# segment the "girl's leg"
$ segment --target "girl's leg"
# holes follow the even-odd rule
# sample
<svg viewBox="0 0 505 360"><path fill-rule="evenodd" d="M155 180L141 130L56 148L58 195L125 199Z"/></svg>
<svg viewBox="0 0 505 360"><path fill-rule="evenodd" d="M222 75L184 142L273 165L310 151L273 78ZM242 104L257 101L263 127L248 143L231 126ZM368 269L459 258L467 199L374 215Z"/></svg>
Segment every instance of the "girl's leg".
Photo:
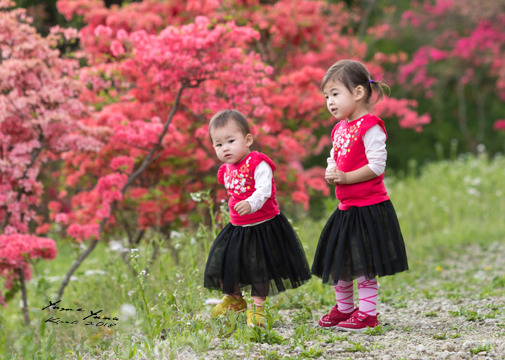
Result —
<svg viewBox="0 0 505 360"><path fill-rule="evenodd" d="M253 302L253 304L257 307L263 307L263 303L266 301L266 297L262 297L252 296Z"/></svg>
<svg viewBox="0 0 505 360"><path fill-rule="evenodd" d="M347 320L351 315L355 309L354 306L354 296L353 281L349 281L339 280L334 287L337 303L331 310L329 314L326 314L321 317L319 321L319 326L326 328L337 326L341 322Z"/></svg>
<svg viewBox="0 0 505 360"><path fill-rule="evenodd" d="M376 312L378 293L378 286L376 278L369 280L362 276L357 279L358 286L359 306L359 310L362 312L372 316L376 316Z"/></svg>
<svg viewBox="0 0 505 360"><path fill-rule="evenodd" d="M253 308L248 310L247 311L247 325L252 327L257 326L265 326L266 322L266 319L263 304L266 300L266 297L252 296L253 302Z"/></svg>
<svg viewBox="0 0 505 360"><path fill-rule="evenodd" d="M211 317L216 317L224 313L232 310L236 312L241 312L246 310L247 306L246 302L241 294L239 285L237 284L235 287L234 293L230 294L225 292L223 297L220 303L213 307L210 313ZM220 280L221 286L223 286L222 280Z"/></svg>
<svg viewBox="0 0 505 360"><path fill-rule="evenodd" d="M349 281L339 280L337 284L334 287L337 303L338 310L343 313L351 313L354 309L354 296L353 281Z"/></svg>

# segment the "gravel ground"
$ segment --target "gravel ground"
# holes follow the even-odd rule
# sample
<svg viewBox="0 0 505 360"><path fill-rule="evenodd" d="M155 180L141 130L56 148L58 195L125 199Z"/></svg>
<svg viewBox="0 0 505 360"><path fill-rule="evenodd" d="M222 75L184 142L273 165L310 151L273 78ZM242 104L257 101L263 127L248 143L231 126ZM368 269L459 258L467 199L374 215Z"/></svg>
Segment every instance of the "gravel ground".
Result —
<svg viewBox="0 0 505 360"><path fill-rule="evenodd" d="M253 343L239 346L233 349L222 350L223 339L213 339L214 350L197 354L188 348L178 354L177 359L245 359L280 359L284 357L302 359L308 358L331 359L505 359L505 300L503 288L505 284L505 244L495 243L484 249L476 245L461 249L458 259L446 259L440 265L429 261L417 265L436 269L437 276L420 277L416 282L417 289L406 287L404 300L395 303L379 303L381 330L378 334L360 334L318 329L317 320L326 310L314 311L306 323L307 330L313 335L304 337L303 345L298 345L292 340L300 336L295 330L301 322L292 320L299 315L299 310L279 310L280 319L272 329L286 340L283 344Z"/></svg>

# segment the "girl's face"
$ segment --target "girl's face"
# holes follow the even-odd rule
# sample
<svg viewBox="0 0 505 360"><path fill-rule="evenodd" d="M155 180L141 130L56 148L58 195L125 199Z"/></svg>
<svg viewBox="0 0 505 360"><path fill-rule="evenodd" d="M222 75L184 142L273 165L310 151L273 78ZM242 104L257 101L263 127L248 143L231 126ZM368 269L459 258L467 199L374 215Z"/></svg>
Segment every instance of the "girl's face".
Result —
<svg viewBox="0 0 505 360"><path fill-rule="evenodd" d="M212 129L210 133L216 154L220 161L224 163L234 164L237 163L250 153L250 147L254 141L251 133L244 135L240 130L237 124L233 120L229 120L225 126Z"/></svg>
<svg viewBox="0 0 505 360"><path fill-rule="evenodd" d="M334 117L339 120L347 119L351 121L359 118L367 113L366 109L362 106L363 92L363 88L360 86L356 87L352 92L348 90L346 86L339 81L330 80L325 86L323 90L323 93L326 99L327 108Z"/></svg>

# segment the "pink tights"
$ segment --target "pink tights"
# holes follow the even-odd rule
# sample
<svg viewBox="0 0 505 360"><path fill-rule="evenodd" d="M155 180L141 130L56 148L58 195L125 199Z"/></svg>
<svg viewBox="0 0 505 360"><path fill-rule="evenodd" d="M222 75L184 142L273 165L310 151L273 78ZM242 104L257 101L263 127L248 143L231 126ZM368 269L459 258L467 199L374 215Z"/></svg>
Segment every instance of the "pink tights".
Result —
<svg viewBox="0 0 505 360"><path fill-rule="evenodd" d="M359 304L360 311L372 316L376 316L376 311L378 292L378 286L376 278L370 280L366 279L363 275L357 279L358 288ZM339 280L338 283L334 286L339 312L348 313L354 310L354 296L353 281L347 281Z"/></svg>

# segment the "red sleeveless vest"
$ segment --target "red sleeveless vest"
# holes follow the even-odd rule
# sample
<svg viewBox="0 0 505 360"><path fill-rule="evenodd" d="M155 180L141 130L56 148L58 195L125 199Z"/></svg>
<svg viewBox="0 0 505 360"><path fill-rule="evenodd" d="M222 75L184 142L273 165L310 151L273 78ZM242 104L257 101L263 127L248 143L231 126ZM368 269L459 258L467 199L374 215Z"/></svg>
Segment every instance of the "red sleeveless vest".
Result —
<svg viewBox="0 0 505 360"><path fill-rule="evenodd" d="M373 126L379 124L386 134L384 123L381 119L374 115L367 114L360 119L350 122L343 120L338 123L334 128L331 135L334 151L334 157L338 170L345 172L349 172L360 168L368 163L365 152L363 137L367 130ZM353 206L367 206L376 204L389 199L384 183L383 184L384 173L370 180L354 184L337 185L335 191L337 199L340 200L339 209L346 210Z"/></svg>
<svg viewBox="0 0 505 360"><path fill-rule="evenodd" d="M253 213L241 216L234 210L234 206L239 202L248 198L256 191L254 176L255 170L261 161L266 161L274 173L276 167L272 160L265 155L256 151L252 151L242 160L235 164L224 164L219 168L217 176L220 183L225 185L227 192L230 197L228 204L230 213L230 222L235 225L245 225L254 223L269 219L279 214L279 210L275 196L275 184L272 176L272 192L271 196L259 210Z"/></svg>

